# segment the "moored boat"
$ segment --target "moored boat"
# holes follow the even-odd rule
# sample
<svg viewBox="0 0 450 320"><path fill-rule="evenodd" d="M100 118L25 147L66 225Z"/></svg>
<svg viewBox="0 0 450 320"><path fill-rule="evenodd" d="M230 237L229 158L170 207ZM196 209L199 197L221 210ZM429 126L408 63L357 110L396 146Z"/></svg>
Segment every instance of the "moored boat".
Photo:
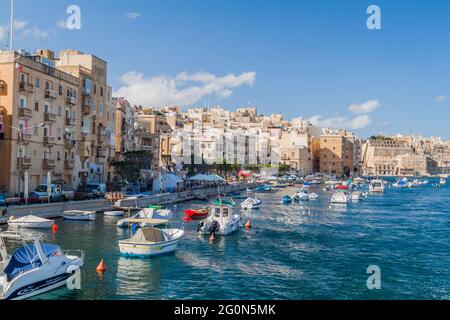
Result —
<svg viewBox="0 0 450 320"><path fill-rule="evenodd" d="M293 198L294 200L298 202L301 201L306 201L310 199L309 197L310 195L308 191L303 189L300 189L295 195Z"/></svg>
<svg viewBox="0 0 450 320"><path fill-rule="evenodd" d="M288 204L292 203L293 199L291 196L287 195L283 196L281 199L281 203L284 204Z"/></svg>
<svg viewBox="0 0 450 320"><path fill-rule="evenodd" d="M166 221L170 221L172 217L172 210L164 209L159 210L151 208L144 208L129 218L121 219L117 222L117 227L122 228L126 228L130 226L130 223L136 224L140 227L150 226L146 222L150 219L162 222L162 223L166 223ZM156 225L151 225L152 227Z"/></svg>
<svg viewBox="0 0 450 320"><path fill-rule="evenodd" d="M123 216L124 214L124 212L122 211L105 211L104 214L104 216L119 217Z"/></svg>
<svg viewBox="0 0 450 320"><path fill-rule="evenodd" d="M54 221L52 220L39 217L33 215L29 215L19 218L13 218L8 220L7 222L10 227L21 228L43 229L48 229L53 227Z"/></svg>
<svg viewBox="0 0 450 320"><path fill-rule="evenodd" d="M149 258L165 254L168 254L176 250L178 244L184 237L184 231L182 227L177 228L167 227L160 229L152 227L146 227L137 230L135 234L131 238L123 240L119 240L119 249L122 256L133 258Z"/></svg>
<svg viewBox="0 0 450 320"><path fill-rule="evenodd" d="M200 220L206 218L209 214L209 208L199 208L197 209L188 209L184 211L185 216L182 218L186 221L193 220Z"/></svg>
<svg viewBox="0 0 450 320"><path fill-rule="evenodd" d="M75 251L63 251L59 246L52 244L41 244L37 238L31 243L24 242L23 246L19 248L10 256L7 251L4 236L0 233L0 300L23 300L52 290L67 284L67 279L80 269L84 264L84 252L79 250ZM20 239L19 235L14 239Z"/></svg>
<svg viewBox="0 0 450 320"><path fill-rule="evenodd" d="M242 218L240 214L233 213L233 207L225 204L219 205L214 205L210 208L211 213L208 218L201 222L198 227L198 232L204 235L208 234L209 235L213 234L218 235L228 235L236 231L242 222Z"/></svg>
<svg viewBox="0 0 450 320"><path fill-rule="evenodd" d="M260 206L262 202L262 201L256 198L248 197L245 201L241 203L241 208L244 209L258 209Z"/></svg>
<svg viewBox="0 0 450 320"><path fill-rule="evenodd" d="M375 193L382 193L385 191L385 187L384 182L383 180L375 179L370 182L369 191Z"/></svg>
<svg viewBox="0 0 450 320"><path fill-rule="evenodd" d="M349 202L349 198L346 193L339 191L338 191L334 193L331 199L331 203L336 204L346 204Z"/></svg>
<svg viewBox="0 0 450 320"><path fill-rule="evenodd" d="M84 221L95 221L96 217L96 212L94 211L73 210L68 210L70 211L64 211L62 215L62 216L65 220Z"/></svg>

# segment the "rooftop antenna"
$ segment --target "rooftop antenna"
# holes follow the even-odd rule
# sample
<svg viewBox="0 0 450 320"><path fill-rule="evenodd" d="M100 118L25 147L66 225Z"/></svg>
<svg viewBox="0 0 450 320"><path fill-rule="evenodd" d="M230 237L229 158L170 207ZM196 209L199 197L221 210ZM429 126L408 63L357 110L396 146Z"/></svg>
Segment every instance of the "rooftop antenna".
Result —
<svg viewBox="0 0 450 320"><path fill-rule="evenodd" d="M10 33L9 46L9 50L12 51L13 51L13 34L14 22L13 18L14 12L14 0L10 0Z"/></svg>

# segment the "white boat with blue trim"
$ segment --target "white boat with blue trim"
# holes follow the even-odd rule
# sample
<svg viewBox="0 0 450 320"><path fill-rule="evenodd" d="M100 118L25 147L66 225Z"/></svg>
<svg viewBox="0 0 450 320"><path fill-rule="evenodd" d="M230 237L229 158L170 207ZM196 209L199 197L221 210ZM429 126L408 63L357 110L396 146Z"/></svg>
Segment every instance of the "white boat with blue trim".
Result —
<svg viewBox="0 0 450 320"><path fill-rule="evenodd" d="M84 264L84 252L79 250L75 251L63 251L59 246L52 244L43 244L37 239L30 243L25 243L11 255L8 254L4 239L10 238L11 234L0 234L0 251L1 255L0 266L0 300L23 300L49 291L67 284L67 279L78 271ZM17 240L21 238L19 235L11 237Z"/></svg>

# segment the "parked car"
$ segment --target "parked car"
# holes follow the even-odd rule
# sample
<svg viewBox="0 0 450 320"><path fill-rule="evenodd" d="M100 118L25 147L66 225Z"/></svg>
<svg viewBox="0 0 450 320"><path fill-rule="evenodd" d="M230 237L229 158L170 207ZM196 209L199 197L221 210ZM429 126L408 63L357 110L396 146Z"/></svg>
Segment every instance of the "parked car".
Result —
<svg viewBox="0 0 450 320"><path fill-rule="evenodd" d="M20 204L22 205L26 203L29 204L39 204L48 202L48 197L46 196L42 196L35 192L30 192L28 195L27 201L25 200L24 193L21 193L20 196Z"/></svg>
<svg viewBox="0 0 450 320"><path fill-rule="evenodd" d="M52 184L51 187L51 201L54 202L58 202L63 201L67 199L70 200L74 199L74 193L71 191L64 191L61 185ZM47 185L45 184L41 184L36 188L35 193L42 197L46 197L48 196L47 189Z"/></svg>
<svg viewBox="0 0 450 320"><path fill-rule="evenodd" d="M102 183L89 183L85 186L88 188L92 191L99 197L104 197L107 191L106 184Z"/></svg>
<svg viewBox="0 0 450 320"><path fill-rule="evenodd" d="M79 187L75 193L74 198L75 196L75 200L87 200L94 199L98 198L98 197L94 191L91 190L93 189L86 187Z"/></svg>

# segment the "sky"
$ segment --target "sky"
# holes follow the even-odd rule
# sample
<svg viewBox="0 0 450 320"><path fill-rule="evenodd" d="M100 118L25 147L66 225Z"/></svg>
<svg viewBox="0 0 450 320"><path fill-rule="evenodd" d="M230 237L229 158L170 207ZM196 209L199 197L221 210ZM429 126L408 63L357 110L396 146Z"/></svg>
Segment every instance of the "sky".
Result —
<svg viewBox="0 0 450 320"><path fill-rule="evenodd" d="M358 0L335 1L327 0L127 0L39 0L15 0L15 49L25 49L32 52L43 47L58 51L65 48L75 48L108 60L108 78L115 94L127 97L132 103L153 106L168 104L186 106L223 106L230 109L255 105L262 114L283 113L286 118L303 117L320 126L344 127L363 137L375 134L419 134L450 139L449 121L450 117L450 1ZM0 0L0 48L5 49L8 42L9 0ZM366 26L368 5L378 5L381 11L381 30L369 30ZM65 11L70 5L78 5L81 11L81 30L68 30L66 22L70 14Z"/></svg>

